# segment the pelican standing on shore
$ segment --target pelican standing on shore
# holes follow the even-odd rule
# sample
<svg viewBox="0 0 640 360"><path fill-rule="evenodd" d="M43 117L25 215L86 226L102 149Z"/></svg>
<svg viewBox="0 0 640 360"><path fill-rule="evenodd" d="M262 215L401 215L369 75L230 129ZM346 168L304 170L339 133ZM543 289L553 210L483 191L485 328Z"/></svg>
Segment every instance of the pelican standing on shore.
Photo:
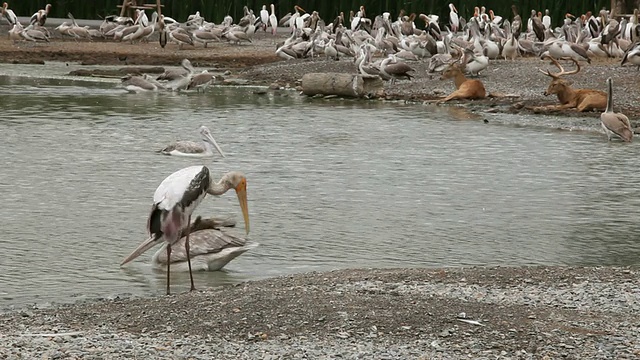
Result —
<svg viewBox="0 0 640 360"><path fill-rule="evenodd" d="M160 152L165 155L192 157L210 157L214 155L213 151L214 147L222 157L226 157L223 152L211 134L209 128L203 125L199 128L199 132L203 138L201 143L190 141L178 141L171 144L159 151Z"/></svg>
<svg viewBox="0 0 640 360"><path fill-rule="evenodd" d="M191 215L207 194L219 196L231 189L235 189L243 215L246 233L249 233L249 220L246 189L246 178L242 173L234 171L227 173L217 182L210 176L210 170L205 166L191 166L177 171L165 178L155 191L153 199L153 205L147 223L147 230L150 236L122 261L121 266L135 259L149 249L163 242L166 243L167 267L167 277L166 294L170 295L170 281L171 247L180 240L186 226L185 251L191 283L191 291L195 290L190 257L189 238L191 219Z"/></svg>
<svg viewBox="0 0 640 360"><path fill-rule="evenodd" d="M631 128L629 120L627 116L621 113L614 113L613 108L612 79L609 77L606 81L608 90L607 105L605 112L601 113L601 124L609 142L614 134L626 142L631 142L633 138L633 131Z"/></svg>
<svg viewBox="0 0 640 360"><path fill-rule="evenodd" d="M245 252L260 245L258 243L248 242L243 238L232 235L219 229L223 227L230 227L235 226L235 221L231 219L202 219L199 215L190 228L190 256L193 271L219 271L231 261ZM188 268L186 254L183 249L186 237L182 237L172 248L171 257L171 272L187 272ZM152 264L155 269L161 271L167 271L166 243L152 256Z"/></svg>

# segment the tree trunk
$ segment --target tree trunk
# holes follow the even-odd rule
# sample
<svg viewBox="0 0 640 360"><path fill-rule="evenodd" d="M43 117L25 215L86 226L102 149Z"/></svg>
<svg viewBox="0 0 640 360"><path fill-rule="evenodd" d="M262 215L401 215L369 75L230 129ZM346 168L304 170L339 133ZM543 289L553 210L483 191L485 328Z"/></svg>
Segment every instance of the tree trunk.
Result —
<svg viewBox="0 0 640 360"><path fill-rule="evenodd" d="M305 95L313 96L317 94L326 95L335 95L347 97L377 97L382 96L383 90L383 81L379 78L365 78L359 75L340 73L308 73L303 76L302 81L302 88Z"/></svg>

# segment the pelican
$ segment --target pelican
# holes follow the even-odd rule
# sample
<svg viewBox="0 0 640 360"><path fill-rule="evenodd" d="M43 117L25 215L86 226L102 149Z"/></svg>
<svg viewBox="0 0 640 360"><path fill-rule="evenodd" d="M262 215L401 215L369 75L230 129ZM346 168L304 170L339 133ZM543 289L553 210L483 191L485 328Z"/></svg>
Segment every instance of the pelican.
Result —
<svg viewBox="0 0 640 360"><path fill-rule="evenodd" d="M18 22L17 16L15 14L11 9L8 9L8 3L4 1L2 9L2 14L9 23L11 25L16 25Z"/></svg>
<svg viewBox="0 0 640 360"><path fill-rule="evenodd" d="M160 84L154 81L150 81L151 79L147 77L135 76L129 74L121 78L121 86L127 91L132 93L136 93L150 91L156 91L164 87Z"/></svg>
<svg viewBox="0 0 640 360"><path fill-rule="evenodd" d="M609 142L614 134L626 142L631 142L633 137L633 131L631 128L629 120L627 116L621 113L617 113L613 112L612 80L610 77L606 80L608 89L607 96L607 106L605 112L601 113L601 124Z"/></svg>
<svg viewBox="0 0 640 360"><path fill-rule="evenodd" d="M202 143L198 143L190 141L178 141L171 144L159 151L163 154L168 155L191 157L210 157L214 155L213 151L214 147L222 157L226 157L223 152L211 134L210 130L204 125L199 128L199 132L202 137Z"/></svg>
<svg viewBox="0 0 640 360"><path fill-rule="evenodd" d="M211 177L209 169L205 166L191 166L177 171L165 178L155 191L153 199L153 205L147 223L147 230L150 236L144 241L129 255L122 261L121 266L135 259L149 249L163 242L166 243L167 264L167 278L166 293L170 295L170 281L171 247L179 241L182 236L182 229L186 226L185 252L187 260L191 284L191 291L195 290L193 279L189 245L189 237L191 218L193 211L208 194L219 196L231 189L236 191L244 219L246 233L249 234L249 220L246 189L246 178L242 173L235 171L227 173L217 182Z"/></svg>
<svg viewBox="0 0 640 360"><path fill-rule="evenodd" d="M181 62L181 69L168 69L163 73L156 78L156 80L166 80L170 81L180 79L184 77L188 76L194 72L194 69L191 63L188 59L183 59Z"/></svg>
<svg viewBox="0 0 640 360"><path fill-rule="evenodd" d="M232 235L220 229L221 226L228 227L235 226L235 221L222 219L202 219L199 215L190 228L190 255L193 271L219 271L232 260L245 252L258 246L258 243L247 243L246 239ZM183 249L186 237L182 237L175 245L171 253L171 272L187 272L188 268L186 254ZM166 243L152 256L152 265L157 270L166 271L167 257L166 258Z"/></svg>
<svg viewBox="0 0 640 360"><path fill-rule="evenodd" d="M212 74L207 71L208 70L203 70L202 73L196 74L192 76L190 81L186 89L189 90L195 88L199 92L201 88L204 93L209 85L214 81L216 77Z"/></svg>

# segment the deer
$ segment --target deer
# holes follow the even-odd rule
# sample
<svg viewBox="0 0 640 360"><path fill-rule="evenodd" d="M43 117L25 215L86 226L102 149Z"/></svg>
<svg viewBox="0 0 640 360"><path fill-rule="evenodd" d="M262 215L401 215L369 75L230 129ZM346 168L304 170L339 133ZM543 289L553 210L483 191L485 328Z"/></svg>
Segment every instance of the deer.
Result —
<svg viewBox="0 0 640 360"><path fill-rule="evenodd" d="M456 88L456 90L444 98L438 101L437 103L442 103L454 99L481 99L486 97L486 93L484 85L480 80L468 79L464 76L462 67L464 67L464 65L457 63L452 63L443 72L440 79L444 80L453 78Z"/></svg>
<svg viewBox="0 0 640 360"><path fill-rule="evenodd" d="M545 96L556 94L561 105L552 105L546 108L553 109L567 109L576 108L579 112L595 110L605 110L607 103L607 94L603 91L591 89L575 89L571 87L572 82L561 78L561 76L575 74L579 72L581 68L578 62L574 59L570 60L575 64L576 69L567 72L558 62L558 61L550 56L544 56L543 58L548 58L559 68L560 72L554 74L549 70L538 70L553 79L544 93Z"/></svg>

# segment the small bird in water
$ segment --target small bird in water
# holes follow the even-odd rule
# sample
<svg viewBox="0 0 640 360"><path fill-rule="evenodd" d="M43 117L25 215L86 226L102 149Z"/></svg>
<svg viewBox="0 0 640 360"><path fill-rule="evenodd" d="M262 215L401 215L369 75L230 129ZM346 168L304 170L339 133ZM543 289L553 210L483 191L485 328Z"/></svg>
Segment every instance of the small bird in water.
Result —
<svg viewBox="0 0 640 360"><path fill-rule="evenodd" d="M201 143L190 141L177 141L158 151L159 152L165 155L192 157L210 157L214 155L213 148L223 157L225 157L224 153L211 134L209 128L203 125L199 128L199 132L203 138Z"/></svg>

